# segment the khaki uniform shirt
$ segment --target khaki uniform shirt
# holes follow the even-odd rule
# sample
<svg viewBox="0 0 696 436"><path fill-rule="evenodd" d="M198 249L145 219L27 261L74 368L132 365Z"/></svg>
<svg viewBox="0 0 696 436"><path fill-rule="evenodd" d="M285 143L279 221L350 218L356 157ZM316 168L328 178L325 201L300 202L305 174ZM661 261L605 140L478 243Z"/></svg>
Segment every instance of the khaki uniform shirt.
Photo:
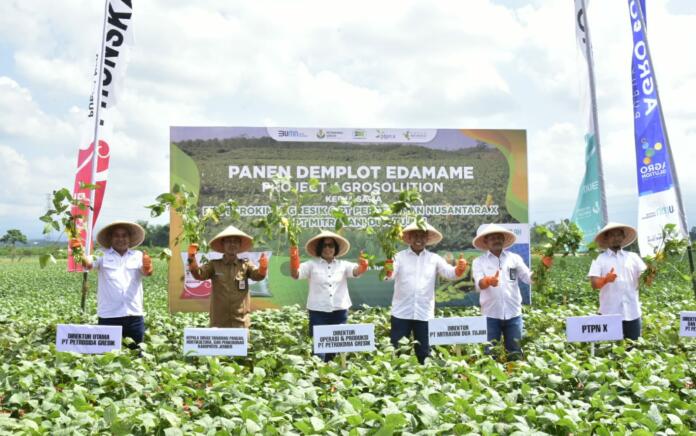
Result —
<svg viewBox="0 0 696 436"><path fill-rule="evenodd" d="M202 266L191 270L192 275L199 280L212 279L212 292L210 298L210 327L246 328L250 326L249 314L251 307L248 279L262 280L263 278L256 267L246 259L230 258L225 254L222 259L213 260Z"/></svg>

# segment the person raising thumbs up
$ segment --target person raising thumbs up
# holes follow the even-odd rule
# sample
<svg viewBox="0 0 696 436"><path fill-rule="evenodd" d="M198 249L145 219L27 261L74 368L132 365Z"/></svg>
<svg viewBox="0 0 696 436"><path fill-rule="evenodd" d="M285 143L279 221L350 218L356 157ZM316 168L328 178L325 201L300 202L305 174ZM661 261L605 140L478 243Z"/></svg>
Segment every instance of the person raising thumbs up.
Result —
<svg viewBox="0 0 696 436"><path fill-rule="evenodd" d="M499 342L503 337L506 351L509 355L509 359L515 359L521 357L522 317L521 307L522 299L519 287L518 279L527 284L531 283L531 272L520 256L505 249L515 244L516 237L513 232L499 225L492 224L479 227L473 242L474 247L486 253L474 259L472 268L475 285L480 292L480 301L481 311L487 320L488 342ZM485 354L491 354L491 345L485 347Z"/></svg>
<svg viewBox="0 0 696 436"><path fill-rule="evenodd" d="M638 296L640 274L648 268L641 258L635 253L623 249L634 242L637 236L637 231L632 227L617 223L608 223L595 237L596 244L604 251L592 262L588 275L592 288L599 290L599 313L604 315L613 314L623 314L623 332L624 338L635 340L641 335L641 307Z"/></svg>

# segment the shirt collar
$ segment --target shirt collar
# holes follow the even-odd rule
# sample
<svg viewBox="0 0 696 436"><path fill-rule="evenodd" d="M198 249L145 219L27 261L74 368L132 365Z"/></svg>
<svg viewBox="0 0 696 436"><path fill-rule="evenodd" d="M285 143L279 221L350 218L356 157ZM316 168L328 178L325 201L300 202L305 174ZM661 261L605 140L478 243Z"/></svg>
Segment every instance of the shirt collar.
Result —
<svg viewBox="0 0 696 436"><path fill-rule="evenodd" d="M333 262L327 262L324 258L320 257L318 257L319 264L320 263L329 264L337 262L337 259L334 257L332 261Z"/></svg>
<svg viewBox="0 0 696 436"><path fill-rule="evenodd" d="M613 252L615 251L609 248L606 250L606 254L607 252L609 256L618 257L620 257L624 255L624 250L622 249L617 250L619 251Z"/></svg>
<svg viewBox="0 0 696 436"><path fill-rule="evenodd" d="M418 255L426 253L428 252L427 248L425 248L419 253L421 254L414 252L410 246L407 248L407 252L415 256L420 256Z"/></svg>
<svg viewBox="0 0 696 436"><path fill-rule="evenodd" d="M486 253L487 256L492 257L497 259L498 257L499 256L495 256L489 249ZM500 259L504 258L507 254L507 252L504 248L501 252L500 257Z"/></svg>
<svg viewBox="0 0 696 436"><path fill-rule="evenodd" d="M130 249L127 249L123 256L122 256L115 250L111 247L109 247L105 252L104 254L107 255L105 254L113 255L121 257L124 257L133 253L133 250L129 248Z"/></svg>
<svg viewBox="0 0 696 436"><path fill-rule="evenodd" d="M232 263L237 264L241 261L240 260L236 255L234 256L228 256L227 254L223 254L223 255L222 259L224 263L228 265Z"/></svg>

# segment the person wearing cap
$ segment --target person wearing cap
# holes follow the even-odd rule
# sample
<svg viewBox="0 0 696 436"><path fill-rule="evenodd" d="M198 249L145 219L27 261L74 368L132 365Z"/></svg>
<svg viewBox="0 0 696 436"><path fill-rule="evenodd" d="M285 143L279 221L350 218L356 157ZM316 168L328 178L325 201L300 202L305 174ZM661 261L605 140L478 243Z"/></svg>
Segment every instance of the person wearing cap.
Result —
<svg viewBox="0 0 696 436"><path fill-rule="evenodd" d="M428 250L426 246L435 245L443 239L442 234L427 222L424 228L419 227L416 223L412 223L402 230L402 240L410 247L397 253L394 259L387 259L385 266L387 280L394 280L394 292L392 302L390 339L396 349L400 338L413 336L417 343L414 347L418 360L422 365L430 354L428 327L428 321L434 317L435 305L435 291L436 279L438 275L448 280L453 280L463 275L467 267L467 261L460 256L456 266L449 265L441 256Z"/></svg>
<svg viewBox="0 0 696 436"><path fill-rule="evenodd" d="M306 306L308 310L309 322L309 333L313 338L313 330L315 325L334 325L347 323L348 311L352 304L349 294L347 279L361 276L368 268L368 262L361 252L357 264L339 259L350 251L350 244L348 240L337 234L329 231L322 231L305 243L305 251L315 259L301 263L296 249L290 248L290 267L291 276L295 279L307 279L309 283L308 297ZM334 353L318 354L326 363L335 357Z"/></svg>
<svg viewBox="0 0 696 436"><path fill-rule="evenodd" d="M98 269L97 290L97 303L98 325L120 325L122 329L122 337L129 337L135 342L128 347L135 349L143 341L145 329L144 319L142 278L153 274L152 260L146 253L132 249L144 242L145 232L140 225L131 222L119 221L110 224L101 229L97 235L97 241L105 250L103 256L94 261L91 256L82 258L82 266L87 270ZM81 246L81 240L71 240L71 247Z"/></svg>
<svg viewBox="0 0 696 436"><path fill-rule="evenodd" d="M636 253L626 251L622 249L634 242L637 236L636 230L632 226L616 223L609 223L597 234L594 240L598 246L605 250L592 262L588 275L592 288L599 290L599 298L600 302L599 313L603 315L618 314L623 315L623 332L624 338L635 340L641 336L641 307L639 299L639 282L641 274L648 268Z"/></svg>
<svg viewBox="0 0 696 436"><path fill-rule="evenodd" d="M228 226L214 237L209 244L212 249L223 254L221 259L212 260L202 266L198 265L195 257L198 250L197 244L191 244L188 249L188 259L190 271L193 277L199 280L212 280L212 287L209 310L210 318L210 327L243 328L249 328L250 324L251 299L249 289L249 279L257 281L263 280L266 276L268 265L268 261L264 254L260 255L258 268L247 259L239 258L237 254L249 251L253 245L253 239L248 235L234 226Z"/></svg>
<svg viewBox="0 0 696 436"><path fill-rule="evenodd" d="M531 285L531 271L518 254L506 250L515 243L516 237L513 232L499 225L489 224L478 229L477 234L472 243L475 248L486 252L473 260L472 269L475 287L480 293L480 303L482 315L487 318L487 337L489 342L500 342L503 337L505 349L511 359L519 358L522 352L520 342L522 337L523 323L521 307L522 301L518 280ZM485 349L486 354L491 354L491 348L488 344Z"/></svg>

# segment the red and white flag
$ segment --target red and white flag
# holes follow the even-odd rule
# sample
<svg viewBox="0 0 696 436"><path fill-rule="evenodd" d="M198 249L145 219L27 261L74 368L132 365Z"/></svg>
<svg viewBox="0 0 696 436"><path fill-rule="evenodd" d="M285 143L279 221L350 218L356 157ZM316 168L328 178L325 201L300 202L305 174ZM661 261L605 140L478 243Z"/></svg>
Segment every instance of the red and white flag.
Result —
<svg viewBox="0 0 696 436"><path fill-rule="evenodd" d="M92 209L73 207L73 215L81 217L77 219L80 238L85 244L86 254L90 254L93 240L92 230L100 212L106 188L112 137L109 115L117 100L117 94L128 63L129 49L133 42L132 17L132 0L105 0L105 9L99 53L97 57L88 109L88 118L85 124L79 148L73 195L85 205L93 205ZM68 272L82 271L82 267L74 262L68 245ZM98 144L96 156L94 152L94 143ZM96 185L97 189L91 190L88 185Z"/></svg>

